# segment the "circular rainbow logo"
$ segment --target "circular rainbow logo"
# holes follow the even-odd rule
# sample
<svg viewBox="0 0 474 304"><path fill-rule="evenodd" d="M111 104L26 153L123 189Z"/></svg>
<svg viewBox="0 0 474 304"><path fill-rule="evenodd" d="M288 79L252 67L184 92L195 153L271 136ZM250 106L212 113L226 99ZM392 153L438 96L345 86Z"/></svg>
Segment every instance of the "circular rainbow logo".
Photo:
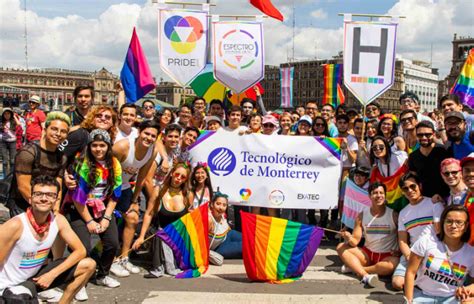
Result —
<svg viewBox="0 0 474 304"><path fill-rule="evenodd" d="M172 16L166 20L164 27L164 31L167 38L170 40L172 48L178 53L182 54L186 54L191 52L195 49L197 41L200 40L204 32L203 27L200 21L194 17L188 16L185 17L181 16Z"/></svg>
<svg viewBox="0 0 474 304"><path fill-rule="evenodd" d="M248 68L254 64L259 54L259 47L257 42L254 37L250 32L241 29L239 30L232 30L224 34L221 41L219 43L218 54L222 59L224 64L233 69L238 69L242 70ZM233 41L238 41L240 42L228 43L226 42L230 40Z"/></svg>

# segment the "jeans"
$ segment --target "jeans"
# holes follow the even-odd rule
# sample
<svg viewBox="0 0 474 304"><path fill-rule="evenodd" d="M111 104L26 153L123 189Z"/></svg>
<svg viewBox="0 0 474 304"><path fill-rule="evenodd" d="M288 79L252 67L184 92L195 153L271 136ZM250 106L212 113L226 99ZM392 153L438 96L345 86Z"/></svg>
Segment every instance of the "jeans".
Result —
<svg viewBox="0 0 474 304"><path fill-rule="evenodd" d="M3 171L5 178L9 173L14 171L14 164L16 153L16 142L10 142L0 141L0 149L2 157L3 165Z"/></svg>
<svg viewBox="0 0 474 304"><path fill-rule="evenodd" d="M436 296L430 296L423 293L422 290L418 289L419 288L414 288L413 300L412 303L414 304L421 303L442 304L451 304L459 303L459 301L455 298L454 294L453 296L444 297Z"/></svg>
<svg viewBox="0 0 474 304"><path fill-rule="evenodd" d="M102 279L108 275L116 253L119 247L118 231L114 215L112 215L112 219L107 230L99 234L100 240L101 238L103 248L101 256L96 260L98 268L96 279ZM89 257L92 250L91 241L91 235L86 224L80 215L74 209L70 214L71 227L78 236L85 247ZM98 222L101 220L95 220Z"/></svg>
<svg viewBox="0 0 474 304"><path fill-rule="evenodd" d="M242 257L242 235L239 231L231 230L227 235L225 241L217 247L214 251L215 251L223 256L224 258L229 259L241 259Z"/></svg>

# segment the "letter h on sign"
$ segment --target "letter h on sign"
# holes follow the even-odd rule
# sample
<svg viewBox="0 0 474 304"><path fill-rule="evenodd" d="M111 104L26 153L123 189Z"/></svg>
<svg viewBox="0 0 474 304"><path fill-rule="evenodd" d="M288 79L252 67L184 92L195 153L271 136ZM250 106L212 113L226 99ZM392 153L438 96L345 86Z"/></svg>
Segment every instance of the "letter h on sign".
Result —
<svg viewBox="0 0 474 304"><path fill-rule="evenodd" d="M361 27L354 27L354 42L352 52L352 74L359 74L360 53L379 53L379 63L378 76L384 76L386 56L387 50L388 30L385 28L381 29L380 46L373 46L361 45Z"/></svg>

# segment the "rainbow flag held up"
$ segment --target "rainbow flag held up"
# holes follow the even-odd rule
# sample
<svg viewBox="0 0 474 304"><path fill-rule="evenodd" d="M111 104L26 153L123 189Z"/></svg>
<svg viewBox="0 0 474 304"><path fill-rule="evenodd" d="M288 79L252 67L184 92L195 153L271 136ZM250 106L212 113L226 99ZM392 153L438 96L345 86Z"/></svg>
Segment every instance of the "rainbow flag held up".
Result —
<svg viewBox="0 0 474 304"><path fill-rule="evenodd" d="M451 94L455 94L459 96L462 103L467 105L472 108L474 108L474 47L470 51L465 63L455 84L450 91Z"/></svg>
<svg viewBox="0 0 474 304"><path fill-rule="evenodd" d="M203 204L198 208L182 217L178 220L168 225L163 229L158 231L156 235L164 241L173 251L175 259L179 264L179 268L184 271L175 276L178 278L192 278L199 277L207 271L209 263L208 217L208 204Z"/></svg>
<svg viewBox="0 0 474 304"><path fill-rule="evenodd" d="M401 189L398 184L401 177L409 171L408 166L404 163L392 176L384 177L379 171L378 167L374 167L371 174L370 179L371 184L376 181L380 182L386 185L387 190L386 197L388 207L398 212L404 208L408 204L408 200L406 198L403 194Z"/></svg>
<svg viewBox="0 0 474 304"><path fill-rule="evenodd" d="M344 103L345 99L342 89L340 85L342 82L343 68L343 64L327 64L323 66L324 87L323 98L322 104L332 104L335 108L339 105Z"/></svg>
<svg viewBox="0 0 474 304"><path fill-rule="evenodd" d="M367 190L361 188L355 184L352 180L348 178L346 184L344 199L344 203L343 208L341 221L349 228L353 229L355 225L355 220L360 213L365 210L371 206L371 201L368 194Z"/></svg>
<svg viewBox="0 0 474 304"><path fill-rule="evenodd" d="M126 96L127 102L134 103L155 88L156 86L145 55L143 51L134 27L132 36L123 67L121 71L120 78Z"/></svg>
<svg viewBox="0 0 474 304"><path fill-rule="evenodd" d="M242 227L242 247L244 264L248 278L253 281L261 281L273 283L288 283L299 279L302 275L312 260L319 246L323 233L321 228L290 221L284 219L253 214L241 211Z"/></svg>

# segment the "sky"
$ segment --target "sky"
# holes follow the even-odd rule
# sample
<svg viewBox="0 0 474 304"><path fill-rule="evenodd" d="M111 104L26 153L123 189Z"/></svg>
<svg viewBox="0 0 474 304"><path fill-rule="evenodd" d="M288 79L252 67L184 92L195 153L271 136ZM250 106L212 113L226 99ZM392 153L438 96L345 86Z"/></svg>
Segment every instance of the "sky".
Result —
<svg viewBox="0 0 474 304"><path fill-rule="evenodd" d="M169 80L159 67L157 43L157 7L148 0L0 0L0 67L25 68L25 18L28 34L28 62L30 68L60 68L93 71L105 68L116 74L121 70L128 47L133 27L137 26L137 32L153 73L158 81L162 78ZM273 0L274 5L281 11L285 18L284 22L269 18L264 20L265 64L277 65L293 57L297 60L329 59L343 49L343 17L337 13L360 13L397 15L407 17L400 20L397 38L397 55L407 58L432 62L432 66L440 69L440 75L443 79L449 72L451 65L453 35L474 37L474 1L468 0ZM261 14L246 0L211 0L216 6L211 8L211 14ZM293 37L295 48L292 53ZM293 15L295 26L293 31Z"/></svg>

